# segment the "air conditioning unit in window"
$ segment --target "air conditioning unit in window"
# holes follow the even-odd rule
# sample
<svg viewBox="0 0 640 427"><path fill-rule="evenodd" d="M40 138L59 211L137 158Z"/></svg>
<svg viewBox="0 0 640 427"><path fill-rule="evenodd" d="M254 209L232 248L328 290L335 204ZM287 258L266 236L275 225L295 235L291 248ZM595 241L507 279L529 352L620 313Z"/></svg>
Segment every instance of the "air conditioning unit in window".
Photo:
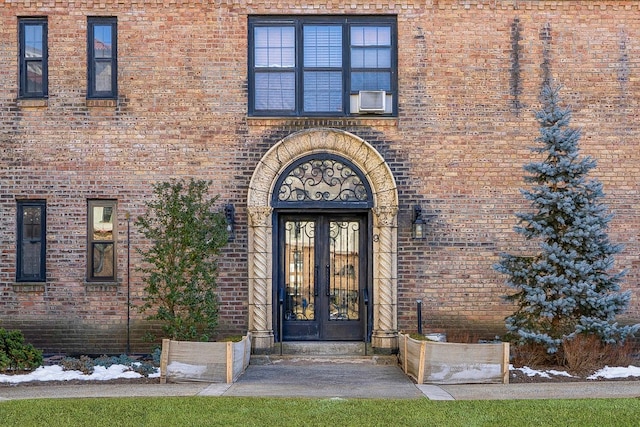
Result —
<svg viewBox="0 0 640 427"><path fill-rule="evenodd" d="M358 98L358 113L384 113L385 111L386 91L359 91Z"/></svg>

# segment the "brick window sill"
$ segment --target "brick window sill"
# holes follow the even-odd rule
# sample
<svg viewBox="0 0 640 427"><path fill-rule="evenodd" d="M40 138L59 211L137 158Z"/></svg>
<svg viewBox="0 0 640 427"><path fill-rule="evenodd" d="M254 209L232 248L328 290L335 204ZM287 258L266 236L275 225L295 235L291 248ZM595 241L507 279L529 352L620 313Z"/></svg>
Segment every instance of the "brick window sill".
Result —
<svg viewBox="0 0 640 427"><path fill-rule="evenodd" d="M87 99L86 102L86 106L89 107L116 107L117 105L117 100L115 99Z"/></svg>
<svg viewBox="0 0 640 427"><path fill-rule="evenodd" d="M86 291L91 292L111 292L117 290L120 286L119 282L85 282L85 287Z"/></svg>
<svg viewBox="0 0 640 427"><path fill-rule="evenodd" d="M346 127L351 126L386 127L390 126L395 127L398 125L398 117L384 117L364 116L342 117L269 117L247 116L247 123L251 126L293 126L316 127Z"/></svg>
<svg viewBox="0 0 640 427"><path fill-rule="evenodd" d="M42 99L18 99L17 102L17 106L20 108L44 108L48 107L48 99L40 98Z"/></svg>
<svg viewBox="0 0 640 427"><path fill-rule="evenodd" d="M45 291L46 283L44 282L16 282L12 284L13 292L24 293L43 292Z"/></svg>

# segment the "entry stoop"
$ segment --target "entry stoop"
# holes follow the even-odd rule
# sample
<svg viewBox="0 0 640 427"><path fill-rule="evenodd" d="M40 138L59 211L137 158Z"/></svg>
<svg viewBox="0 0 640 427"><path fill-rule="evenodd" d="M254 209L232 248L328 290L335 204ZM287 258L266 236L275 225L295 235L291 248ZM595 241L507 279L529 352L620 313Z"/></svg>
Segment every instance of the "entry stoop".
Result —
<svg viewBox="0 0 640 427"><path fill-rule="evenodd" d="M271 354L251 354L250 364L258 365L271 364L294 364L325 363L352 363L382 365L398 365L397 355L376 355L368 343L365 351L365 342L324 341L316 342L298 342L276 343L273 348Z"/></svg>

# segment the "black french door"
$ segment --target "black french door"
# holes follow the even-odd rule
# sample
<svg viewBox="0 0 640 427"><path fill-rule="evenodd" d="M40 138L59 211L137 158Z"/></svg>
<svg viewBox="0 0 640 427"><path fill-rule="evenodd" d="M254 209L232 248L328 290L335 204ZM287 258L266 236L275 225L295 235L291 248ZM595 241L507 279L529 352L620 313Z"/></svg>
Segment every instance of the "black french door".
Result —
<svg viewBox="0 0 640 427"><path fill-rule="evenodd" d="M278 288L281 301L279 317L282 324L282 340L364 340L366 308L364 302L366 293L367 273L366 215L319 214L315 215L282 215L279 219L279 261Z"/></svg>

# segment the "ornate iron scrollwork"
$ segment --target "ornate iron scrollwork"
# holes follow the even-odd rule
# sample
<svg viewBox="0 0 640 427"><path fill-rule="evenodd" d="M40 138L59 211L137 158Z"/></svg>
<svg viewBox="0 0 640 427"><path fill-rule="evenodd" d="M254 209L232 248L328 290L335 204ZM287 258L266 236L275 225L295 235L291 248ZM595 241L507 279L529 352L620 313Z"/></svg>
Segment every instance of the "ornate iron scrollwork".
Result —
<svg viewBox="0 0 640 427"><path fill-rule="evenodd" d="M335 158L326 158L322 159L312 158L296 165L281 182L278 192L278 202L285 202L369 202L369 193L361 177L350 166Z"/></svg>

